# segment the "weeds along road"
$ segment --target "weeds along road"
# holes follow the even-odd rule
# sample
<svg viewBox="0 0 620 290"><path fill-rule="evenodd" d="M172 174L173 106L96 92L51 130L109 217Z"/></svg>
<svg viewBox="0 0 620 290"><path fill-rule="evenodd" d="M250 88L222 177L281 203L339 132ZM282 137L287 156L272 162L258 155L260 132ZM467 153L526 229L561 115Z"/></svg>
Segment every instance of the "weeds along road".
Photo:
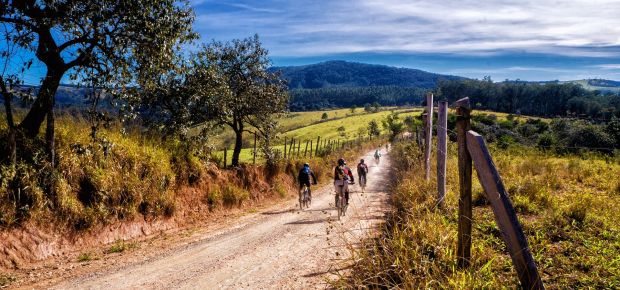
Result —
<svg viewBox="0 0 620 290"><path fill-rule="evenodd" d="M312 205L300 212L297 201L291 201L260 212L247 215L233 222L223 231L206 233L203 239L161 256L118 268L80 276L51 287L53 289L167 289L171 288L180 289L291 289L324 288L328 286L326 281L335 277L334 272L345 273L350 248L356 246L364 236L373 233L372 229L383 220L388 201L387 191L390 165L386 153L379 164L374 163L372 151L362 157L370 164L366 193L362 193L357 184L352 186L351 202L345 217L338 221L334 203L333 185L314 189ZM352 160L349 165L354 170L358 160Z"/></svg>

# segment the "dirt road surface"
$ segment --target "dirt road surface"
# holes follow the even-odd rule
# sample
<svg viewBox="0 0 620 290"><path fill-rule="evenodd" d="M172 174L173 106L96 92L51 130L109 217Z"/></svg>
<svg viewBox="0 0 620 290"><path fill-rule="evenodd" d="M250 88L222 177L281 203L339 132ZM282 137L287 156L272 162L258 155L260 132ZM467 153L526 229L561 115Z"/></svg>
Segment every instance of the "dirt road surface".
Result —
<svg viewBox="0 0 620 290"><path fill-rule="evenodd" d="M351 200L347 215L339 221L334 206L333 186L314 188L312 204L309 209L299 210L297 202L291 201L269 209L244 216L225 228L205 233L201 239L159 256L114 268L78 276L49 287L53 289L262 289L322 289L329 286L327 281L335 277L335 272L346 272L348 247L357 245L363 237L373 234L377 224L383 220L388 204L387 188L390 163L386 154L379 163L374 162L371 152L364 157L370 167L368 182L365 193L356 185L351 186ZM349 164L354 171L356 162L352 160Z"/></svg>

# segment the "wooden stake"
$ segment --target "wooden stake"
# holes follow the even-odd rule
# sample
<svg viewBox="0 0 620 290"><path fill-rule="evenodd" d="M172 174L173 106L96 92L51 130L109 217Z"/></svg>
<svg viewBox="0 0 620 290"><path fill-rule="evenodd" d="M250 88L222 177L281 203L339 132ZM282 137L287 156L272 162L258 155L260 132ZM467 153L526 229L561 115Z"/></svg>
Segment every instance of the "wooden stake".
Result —
<svg viewBox="0 0 620 290"><path fill-rule="evenodd" d="M284 145L283 158L286 159L287 157L287 139L285 136L284 141Z"/></svg>
<svg viewBox="0 0 620 290"><path fill-rule="evenodd" d="M224 153L223 168L226 169L227 163L227 147L224 148Z"/></svg>
<svg viewBox="0 0 620 290"><path fill-rule="evenodd" d="M255 131L254 134L254 138L253 159L253 163L255 166L256 162L257 148L257 135Z"/></svg>
<svg viewBox="0 0 620 290"><path fill-rule="evenodd" d="M317 136L317 140L315 152L315 157L319 149L321 138L320 136Z"/></svg>
<svg viewBox="0 0 620 290"><path fill-rule="evenodd" d="M296 156L298 159L300 155L301 141L302 140L298 140L297 147L297 152Z"/></svg>
<svg viewBox="0 0 620 290"><path fill-rule="evenodd" d="M308 148L309 142L307 139L306 144L304 152L304 157L308 156L307 155Z"/></svg>
<svg viewBox="0 0 620 290"><path fill-rule="evenodd" d="M310 140L310 150L309 155L310 153L309 157L312 158L313 156L313 147L314 149L313 144L313 140Z"/></svg>
<svg viewBox="0 0 620 290"><path fill-rule="evenodd" d="M439 103L438 109L437 137L438 137L437 146L437 171L438 193L438 205L442 207L446 192L446 169L447 147L447 113L448 105L447 101L443 101Z"/></svg>
<svg viewBox="0 0 620 290"><path fill-rule="evenodd" d="M521 286L525 289L544 289L538 270L529 248L526 238L499 174L495 166L482 136L471 130L467 132L467 146L478 174L478 178L491 204L494 214L496 222L502 234L503 239L506 244L520 280Z"/></svg>
<svg viewBox="0 0 620 290"><path fill-rule="evenodd" d="M433 103L433 94L429 92L426 97L427 107L427 112L425 133L425 178L428 182L430 179L430 159L431 155L432 137Z"/></svg>
<svg viewBox="0 0 620 290"><path fill-rule="evenodd" d="M471 252L472 212L472 162L471 157L467 148L466 132L470 130L470 113L471 111L468 97L457 101L456 106L457 122L456 120L457 131L458 153L459 189L458 229L457 264L460 268L465 268L469 267L471 258Z"/></svg>

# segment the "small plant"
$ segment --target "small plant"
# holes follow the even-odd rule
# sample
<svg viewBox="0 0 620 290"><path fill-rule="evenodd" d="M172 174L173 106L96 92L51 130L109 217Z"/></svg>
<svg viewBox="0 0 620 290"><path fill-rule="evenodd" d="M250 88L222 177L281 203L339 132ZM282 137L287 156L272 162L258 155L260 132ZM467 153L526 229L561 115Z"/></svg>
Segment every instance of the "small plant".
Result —
<svg viewBox="0 0 620 290"><path fill-rule="evenodd" d="M96 256L89 252L83 252L85 253L81 253L77 258L77 261L80 262L85 262L97 259Z"/></svg>
<svg viewBox="0 0 620 290"><path fill-rule="evenodd" d="M124 252L126 250L133 249L137 247L137 243L126 243L125 241L121 240L117 240L106 252L107 254Z"/></svg>
<svg viewBox="0 0 620 290"><path fill-rule="evenodd" d="M322 120L327 120L328 119L328 115L327 112L324 112L321 117Z"/></svg>
<svg viewBox="0 0 620 290"><path fill-rule="evenodd" d="M16 277L13 276L9 274L0 273L0 288L3 288L7 286L11 283L16 281L17 280Z"/></svg>

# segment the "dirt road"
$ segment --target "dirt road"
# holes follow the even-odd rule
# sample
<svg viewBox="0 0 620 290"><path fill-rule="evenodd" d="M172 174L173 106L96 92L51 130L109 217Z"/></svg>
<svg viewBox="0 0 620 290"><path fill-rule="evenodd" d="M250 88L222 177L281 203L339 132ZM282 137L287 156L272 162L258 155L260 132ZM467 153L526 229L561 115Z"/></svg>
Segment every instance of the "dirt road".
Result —
<svg viewBox="0 0 620 290"><path fill-rule="evenodd" d="M332 185L314 189L311 208L300 211L296 202L291 202L243 217L225 229L204 234L203 239L160 256L102 272L89 274L52 286L53 289L170 289L302 289L327 287L327 280L334 277L333 271L346 267L344 260L348 253L347 246L355 245L382 219L387 208L387 191L389 160L385 154L378 165L372 159L372 152L364 156L371 168L366 192L362 193L357 185L352 186L351 202L346 216L339 222L333 205L334 201ZM354 169L356 162L349 165Z"/></svg>

